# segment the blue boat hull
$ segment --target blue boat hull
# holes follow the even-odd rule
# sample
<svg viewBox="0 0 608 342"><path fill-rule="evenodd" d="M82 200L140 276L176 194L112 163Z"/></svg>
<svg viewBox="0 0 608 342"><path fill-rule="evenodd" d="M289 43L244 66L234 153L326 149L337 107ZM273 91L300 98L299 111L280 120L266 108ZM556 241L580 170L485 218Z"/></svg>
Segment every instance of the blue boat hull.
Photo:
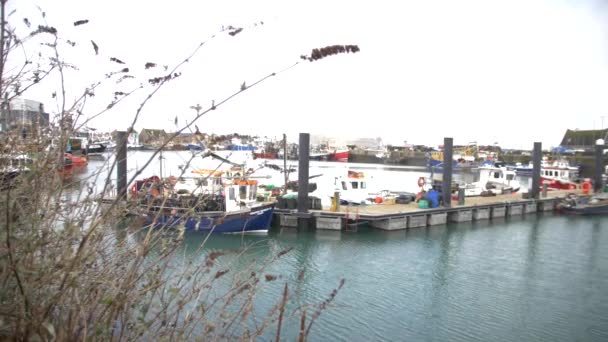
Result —
<svg viewBox="0 0 608 342"><path fill-rule="evenodd" d="M188 144L187 147L189 150L194 151L201 151L205 148L203 146L194 144Z"/></svg>
<svg viewBox="0 0 608 342"><path fill-rule="evenodd" d="M251 211L244 211L226 214L217 212L209 213L202 212L189 215L177 214L164 214L157 212L149 212L146 217L145 226L159 228L179 228L183 227L187 230L204 232L205 233L262 233L268 231L272 220L272 216L274 209L274 203L252 208Z"/></svg>

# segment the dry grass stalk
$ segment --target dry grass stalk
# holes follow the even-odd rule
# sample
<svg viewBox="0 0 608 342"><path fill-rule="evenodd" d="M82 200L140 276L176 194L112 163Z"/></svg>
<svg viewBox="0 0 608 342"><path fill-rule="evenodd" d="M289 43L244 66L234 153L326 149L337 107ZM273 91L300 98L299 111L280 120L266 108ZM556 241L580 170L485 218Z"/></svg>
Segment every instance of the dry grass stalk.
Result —
<svg viewBox="0 0 608 342"><path fill-rule="evenodd" d="M29 170L0 192L0 287L0 338L59 340L131 340L135 339L186 340L254 339L263 335L273 324L277 324L277 340L280 336L289 298L287 283L281 297L266 315L256 316L255 302L261 285L281 277L267 273L268 267L290 252L291 248L281 250L264 259L245 267L222 263L225 258L235 263L257 246L237 252L212 250L199 264L182 257L184 233L168 227L144 230L138 222L125 220L124 212L134 210L131 204L116 200L108 205L101 205L99 200L107 197L113 186L111 179L117 162L113 159L102 169L83 176L64 177L64 153L69 137L90 120L117 108L123 100L144 91L149 92L134 114L131 127L135 126L149 99L155 96L159 89L181 74L180 68L198 53L205 42L200 43L191 54L170 71L166 66L160 75L155 71L156 63L148 62L144 68L153 73L147 86L140 86L127 67L107 73L106 77L73 96L67 91L68 71L76 67L63 59L62 51L91 45L61 39L56 29L47 25L34 25L32 18L14 24L6 22L4 11L6 0L0 0L2 39L0 43L0 93L5 110L12 100L50 77L60 80L60 86L51 93L58 107L51 119L54 130L24 137L8 133L0 138L0 150L6 153L27 152L34 158ZM98 90L112 88L119 84L132 90L112 90L113 98L106 107L88 109L87 102ZM217 102L197 114L197 119L278 73L273 72ZM46 49L30 55L41 59L10 62L8 56L22 49ZM306 330L300 331L300 339L305 339L314 321L335 297L335 292L329 300L318 306ZM38 27L20 39L15 25ZM129 182L140 176L142 171L172 139L168 139ZM229 27L224 33L233 37L244 29ZM98 44L91 40L95 56L104 56ZM192 127L195 121L180 128L171 138ZM111 56L112 63L125 64L124 59ZM8 167L8 160L0 160L0 170ZM87 24L87 19L74 22L75 27ZM332 53L328 50L319 50L323 57ZM205 240L197 250L202 254ZM103 188L99 192L94 188L98 183ZM42 10L40 21L44 23Z"/></svg>

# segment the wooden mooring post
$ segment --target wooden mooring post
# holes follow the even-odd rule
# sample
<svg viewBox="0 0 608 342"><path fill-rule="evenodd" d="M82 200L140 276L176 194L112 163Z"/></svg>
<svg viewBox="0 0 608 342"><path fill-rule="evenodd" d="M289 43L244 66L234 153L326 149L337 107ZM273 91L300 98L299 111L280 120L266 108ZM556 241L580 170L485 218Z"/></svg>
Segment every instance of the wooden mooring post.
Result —
<svg viewBox="0 0 608 342"><path fill-rule="evenodd" d="M444 140L443 165L442 182L442 191L443 203L444 207L449 208L451 207L451 193L452 181L453 147L453 138L445 137Z"/></svg>
<svg viewBox="0 0 608 342"><path fill-rule="evenodd" d="M117 131L117 141L118 143L116 152L117 168L117 198L120 199L125 200L127 195L127 132L123 131Z"/></svg>
<svg viewBox="0 0 608 342"><path fill-rule="evenodd" d="M540 174L541 168L542 146L542 142L534 142L533 153L533 167L532 182L532 186L530 190L530 198L539 199L540 191ZM543 193L543 197L547 196Z"/></svg>
<svg viewBox="0 0 608 342"><path fill-rule="evenodd" d="M298 177L298 193L297 216L298 220L297 227L298 231L306 231L312 228L314 220L309 212L308 207L309 169L310 141L310 133L299 133L299 154Z"/></svg>
<svg viewBox="0 0 608 342"><path fill-rule="evenodd" d="M605 141L602 139L597 139L595 147L595 157L594 188L594 192L599 192L603 191L603 177L602 177L604 161L603 158L603 153L605 146Z"/></svg>

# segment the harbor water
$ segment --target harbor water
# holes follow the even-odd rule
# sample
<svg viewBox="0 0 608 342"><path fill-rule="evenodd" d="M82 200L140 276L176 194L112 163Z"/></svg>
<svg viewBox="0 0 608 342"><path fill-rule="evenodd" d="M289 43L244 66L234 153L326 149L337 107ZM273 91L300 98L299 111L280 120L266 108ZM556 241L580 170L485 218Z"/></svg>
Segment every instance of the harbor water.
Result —
<svg viewBox="0 0 608 342"><path fill-rule="evenodd" d="M320 231L308 233L298 233L292 229L281 229L266 236L214 235L207 241L206 250L236 250L246 246L254 246L249 259L241 260L235 268L245 268L250 260L262 260L271 253L290 247L295 248L274 264L268 272L282 277L296 293L293 300L298 304L323 302L343 278L346 282L332 303L321 315L313 330L311 340L352 341L386 340L417 341L608 341L608 218L575 218L550 215L545 216L494 222L458 224L388 232L376 230L366 230L353 233ZM283 283L265 284L256 304L260 314L268 311L281 297ZM195 250L204 238L199 234L188 234L186 238L188 257L201 260L204 253ZM296 324L290 324L285 336L297 337ZM300 270L304 272L303 280L295 281ZM224 260L234 268L234 263Z"/></svg>
<svg viewBox="0 0 608 342"><path fill-rule="evenodd" d="M355 233L322 231L299 233L292 229L278 229L264 236L212 235L202 251L198 249L205 237L196 233L187 233L183 246L185 259L202 260L209 250L238 250L249 245L250 253L236 263L228 258L222 260L235 268L245 268L253 259L260 260L289 246L294 248L270 266L268 272L281 276L277 281L263 284L255 309L265 313L281 296L284 281L294 290L293 305L323 302L344 278L345 285L315 323L310 339L317 341L368 341L372 340L455 341L608 341L608 217L584 218L548 214L512 219L447 225L388 232L364 228ZM311 175L320 172L325 175L321 182L331 182L332 177L348 168L365 167L367 173L380 181L379 188L409 191L415 190L417 178L426 173L391 169L376 165L369 166L311 163ZM167 167L165 175L178 171L177 165L186 153L163 153ZM129 169L133 170L136 162L141 168L148 151L129 154ZM285 328L284 337L295 340L299 318L295 317ZM83 181L91 181L88 177L103 168L103 160L90 162ZM160 166L151 165L143 176L158 174ZM301 270L305 274L301 280L296 280Z"/></svg>

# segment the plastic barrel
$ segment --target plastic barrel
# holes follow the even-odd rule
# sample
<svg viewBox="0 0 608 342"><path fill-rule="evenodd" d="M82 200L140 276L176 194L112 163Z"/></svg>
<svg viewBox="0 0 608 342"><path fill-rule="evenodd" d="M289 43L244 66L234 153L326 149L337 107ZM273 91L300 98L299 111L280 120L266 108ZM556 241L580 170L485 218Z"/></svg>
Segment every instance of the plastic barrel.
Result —
<svg viewBox="0 0 608 342"><path fill-rule="evenodd" d="M422 209L428 209L429 207L428 201L424 199L423 199L419 200L419 202L418 207Z"/></svg>
<svg viewBox="0 0 608 342"><path fill-rule="evenodd" d="M297 199L295 198L288 198L287 200L286 198L287 205L287 209L296 209L297 207Z"/></svg>

